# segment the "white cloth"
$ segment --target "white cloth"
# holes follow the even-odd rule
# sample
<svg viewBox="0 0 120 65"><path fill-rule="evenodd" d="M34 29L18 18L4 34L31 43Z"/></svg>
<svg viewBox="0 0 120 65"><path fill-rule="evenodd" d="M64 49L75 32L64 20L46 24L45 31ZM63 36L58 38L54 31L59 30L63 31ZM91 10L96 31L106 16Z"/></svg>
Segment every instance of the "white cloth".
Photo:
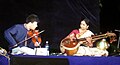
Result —
<svg viewBox="0 0 120 65"><path fill-rule="evenodd" d="M80 36L80 38L92 37L91 36L95 34L89 30L88 29L85 33Z"/></svg>
<svg viewBox="0 0 120 65"><path fill-rule="evenodd" d="M76 54L73 55L78 56L108 56L108 51L106 50L101 50L97 48L96 47L92 48L81 46L80 46Z"/></svg>
<svg viewBox="0 0 120 65"><path fill-rule="evenodd" d="M12 48L12 53L10 54L15 55L22 54L27 55L25 54L31 55L35 55L35 53L34 49L29 48L24 46L25 47L17 47L13 49Z"/></svg>
<svg viewBox="0 0 120 65"><path fill-rule="evenodd" d="M12 53L10 54L15 55L20 55L18 54L27 55L41 55L45 56L49 55L49 50L48 52L47 48L36 48L32 49L28 47L24 46L25 47L17 47L13 49L12 48Z"/></svg>

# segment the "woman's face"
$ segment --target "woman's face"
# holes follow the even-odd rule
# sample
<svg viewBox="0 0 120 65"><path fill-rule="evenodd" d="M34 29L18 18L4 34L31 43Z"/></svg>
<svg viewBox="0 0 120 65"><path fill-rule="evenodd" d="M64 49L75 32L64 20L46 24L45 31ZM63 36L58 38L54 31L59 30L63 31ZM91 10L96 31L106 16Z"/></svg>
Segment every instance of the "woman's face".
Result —
<svg viewBox="0 0 120 65"><path fill-rule="evenodd" d="M84 20L82 22L81 20L80 27L81 29L86 30L88 29L89 25L88 26Z"/></svg>
<svg viewBox="0 0 120 65"><path fill-rule="evenodd" d="M38 24L35 20L33 23L31 23L30 29L34 30L37 29L35 28L39 26L36 24Z"/></svg>

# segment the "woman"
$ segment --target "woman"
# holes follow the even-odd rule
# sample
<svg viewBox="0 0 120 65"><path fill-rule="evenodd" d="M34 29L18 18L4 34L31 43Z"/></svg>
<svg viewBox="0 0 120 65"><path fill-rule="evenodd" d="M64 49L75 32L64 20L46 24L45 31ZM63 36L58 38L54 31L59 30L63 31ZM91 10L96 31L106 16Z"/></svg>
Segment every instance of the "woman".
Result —
<svg viewBox="0 0 120 65"><path fill-rule="evenodd" d="M90 20L86 18L82 20L80 24L80 28L78 29L73 30L67 37L62 40L60 45L60 49L62 53L66 53L68 55L76 55L80 56L87 55L91 56L93 53L91 49L91 48L94 49L92 48L93 46L92 36L95 34L93 32L89 30L89 26ZM85 52L87 53L82 53Z"/></svg>

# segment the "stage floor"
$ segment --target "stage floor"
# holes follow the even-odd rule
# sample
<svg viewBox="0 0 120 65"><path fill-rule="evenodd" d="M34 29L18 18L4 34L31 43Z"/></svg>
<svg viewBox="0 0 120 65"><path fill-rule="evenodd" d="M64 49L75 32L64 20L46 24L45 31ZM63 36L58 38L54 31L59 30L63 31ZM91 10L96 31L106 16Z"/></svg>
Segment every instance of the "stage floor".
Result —
<svg viewBox="0 0 120 65"><path fill-rule="evenodd" d="M24 55L17 55L15 56L11 56L10 59L10 60L9 60L5 57L4 56L0 56L0 65L9 65L9 62L10 61L10 65L22 65L20 64L25 65L33 65L34 62L34 65L44 65L42 64L47 65L120 65L120 57L118 56L114 57L116 56L101 57L96 57L82 56L41 56L27 55L22 56Z"/></svg>

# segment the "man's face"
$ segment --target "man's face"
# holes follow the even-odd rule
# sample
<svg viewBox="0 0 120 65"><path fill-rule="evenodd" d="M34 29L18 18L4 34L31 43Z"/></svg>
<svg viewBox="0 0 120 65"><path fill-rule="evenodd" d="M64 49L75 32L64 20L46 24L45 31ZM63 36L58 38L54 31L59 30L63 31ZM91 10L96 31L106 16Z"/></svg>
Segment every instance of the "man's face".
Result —
<svg viewBox="0 0 120 65"><path fill-rule="evenodd" d="M31 23L30 29L35 30L37 28L35 27L39 27L38 26L36 21L32 22L34 23Z"/></svg>

